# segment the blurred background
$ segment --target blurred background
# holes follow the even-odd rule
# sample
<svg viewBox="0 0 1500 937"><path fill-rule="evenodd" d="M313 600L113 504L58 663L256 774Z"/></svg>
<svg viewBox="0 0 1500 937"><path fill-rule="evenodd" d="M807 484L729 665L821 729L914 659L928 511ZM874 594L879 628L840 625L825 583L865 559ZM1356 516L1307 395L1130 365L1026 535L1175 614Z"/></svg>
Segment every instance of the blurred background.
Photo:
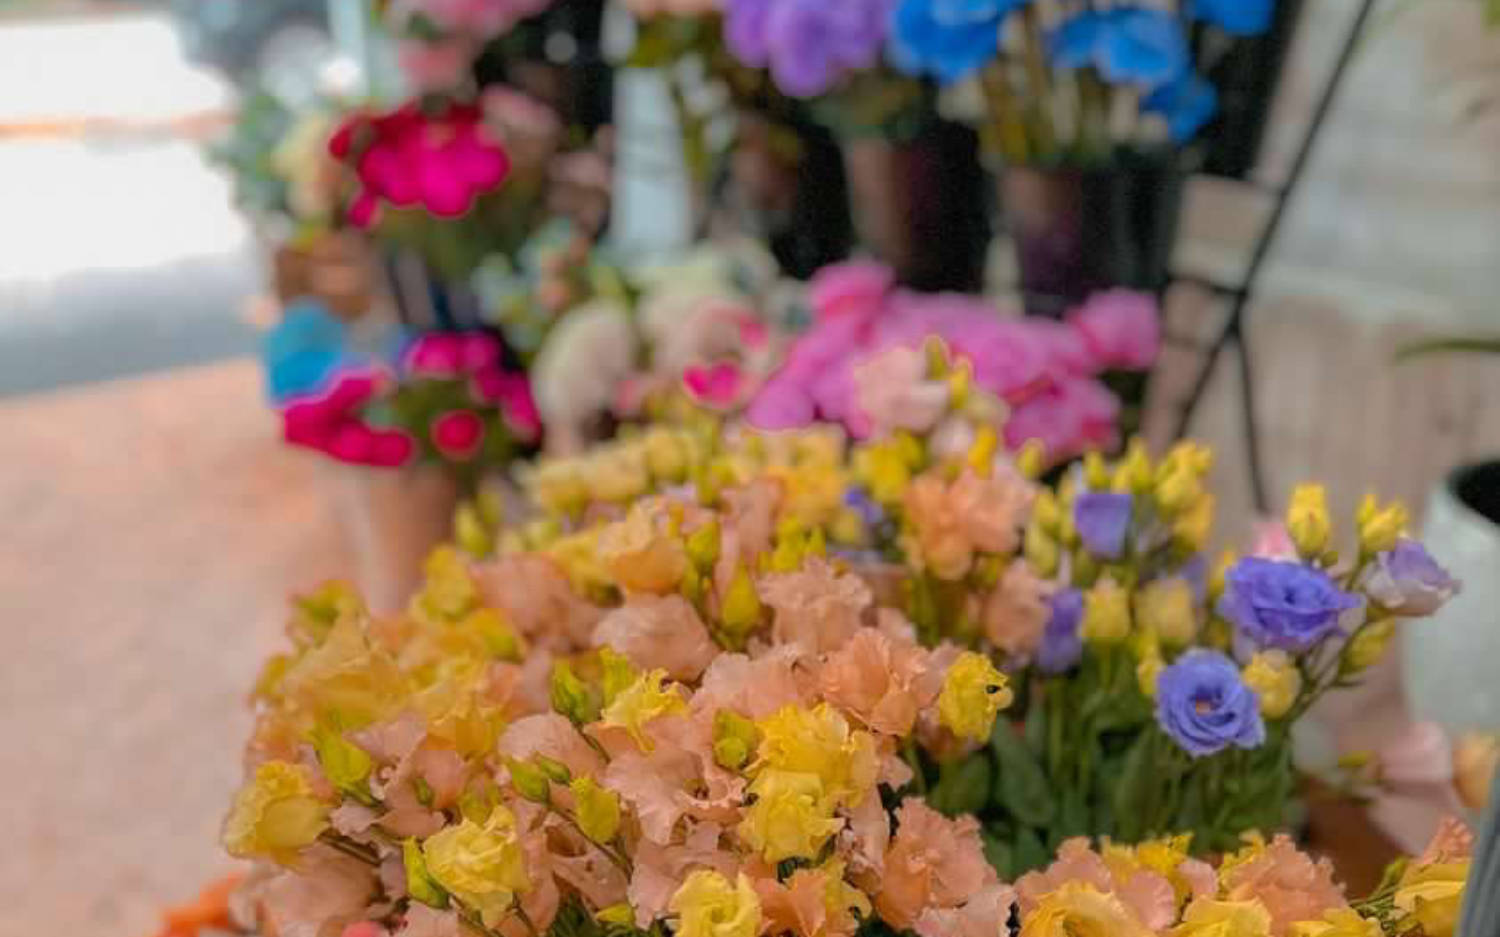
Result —
<svg viewBox="0 0 1500 937"><path fill-rule="evenodd" d="M244 700L260 660L278 645L285 593L350 569L359 546L333 466L282 444L276 412L265 406L257 346L275 311L273 251L236 205L232 173L209 152L261 91L289 103L396 83L394 51L372 32L360 4L338 0L0 1L0 612L11 644L0 658L0 767L12 793L0 801L0 822L19 841L0 858L0 933L149 934L162 904L184 899L229 862L215 846L221 811L239 776L238 752L250 722ZM1500 454L1500 357L1432 356L1396 365L1396 350L1416 338L1496 328L1500 243L1500 34L1483 30L1481 5L1467 0L1377 2L1326 116L1317 108L1359 6L1358 0L1302 3L1254 166L1239 179L1197 174L1187 180L1161 309L1167 339L1140 416L1148 440L1171 438L1189 397L1200 391L1188 431L1219 449L1214 479L1225 530L1246 530L1257 518L1243 395L1252 395L1266 510L1277 512L1296 480L1325 480L1341 515L1368 489L1411 503L1417 518L1450 471ZM691 206L669 171L677 152L660 81L649 70L622 70L614 88L618 149L611 233L626 254L672 240ZM1230 302L1203 283L1238 281L1314 119L1322 130L1256 279L1241 332L1255 364L1247 385L1232 350L1196 389L1206 349L1222 333ZM1013 229L1003 226L984 248L984 285L998 297L1019 293Z"/></svg>

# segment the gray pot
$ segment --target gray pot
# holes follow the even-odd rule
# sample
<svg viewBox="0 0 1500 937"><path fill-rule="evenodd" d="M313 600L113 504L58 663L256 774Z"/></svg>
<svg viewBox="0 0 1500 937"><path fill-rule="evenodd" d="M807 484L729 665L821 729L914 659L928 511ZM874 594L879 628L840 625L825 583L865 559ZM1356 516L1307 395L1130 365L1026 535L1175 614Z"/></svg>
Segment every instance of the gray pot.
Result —
<svg viewBox="0 0 1500 937"><path fill-rule="evenodd" d="M1462 590L1429 621L1415 622L1401 633L1407 703L1415 719L1436 721L1451 733L1469 730L1496 731L1500 726L1500 589L1500 460L1458 468L1431 495L1422 541L1435 558L1462 584Z"/></svg>

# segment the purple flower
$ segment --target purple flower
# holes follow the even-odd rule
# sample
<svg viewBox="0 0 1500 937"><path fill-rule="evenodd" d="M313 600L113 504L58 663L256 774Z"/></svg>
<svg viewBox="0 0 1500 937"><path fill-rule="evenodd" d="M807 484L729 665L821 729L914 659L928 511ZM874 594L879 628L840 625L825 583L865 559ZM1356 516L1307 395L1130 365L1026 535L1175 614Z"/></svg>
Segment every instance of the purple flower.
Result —
<svg viewBox="0 0 1500 937"><path fill-rule="evenodd" d="M1074 506L1074 523L1083 545L1094 555L1108 559L1117 559L1122 555L1131 518L1132 496L1126 493L1086 492L1077 496Z"/></svg>
<svg viewBox="0 0 1500 937"><path fill-rule="evenodd" d="M1244 683L1235 664L1221 652L1199 648L1186 652L1159 673L1156 692L1156 719L1162 730L1194 758L1211 755L1232 745L1244 749L1254 749L1264 742L1265 734L1257 694Z"/></svg>
<svg viewBox="0 0 1500 937"><path fill-rule="evenodd" d="M1240 559L1227 572L1225 588L1217 607L1218 613L1236 625L1243 634L1260 646L1279 648L1295 653L1305 651L1338 630L1341 614L1360 605L1360 597L1342 592L1326 573L1295 561L1275 560L1252 556Z"/></svg>
<svg viewBox="0 0 1500 937"><path fill-rule="evenodd" d="M734 56L751 67L768 67L779 89L794 97L812 97L827 91L849 71L868 69L877 63L886 37L886 25L890 9L888 0L730 0L726 13L725 39Z"/></svg>
<svg viewBox="0 0 1500 937"><path fill-rule="evenodd" d="M1073 588L1064 588L1052 596L1050 617L1043 632L1037 655L1037 664L1042 673L1053 674L1062 673L1077 665L1082 655L1083 647L1080 634L1080 625L1083 613L1084 600L1081 591Z"/></svg>
<svg viewBox="0 0 1500 937"><path fill-rule="evenodd" d="M1425 616L1433 613L1459 591L1460 583L1448 574L1416 540L1402 538L1392 550L1378 554L1366 584L1366 590L1369 596L1387 608L1408 616Z"/></svg>

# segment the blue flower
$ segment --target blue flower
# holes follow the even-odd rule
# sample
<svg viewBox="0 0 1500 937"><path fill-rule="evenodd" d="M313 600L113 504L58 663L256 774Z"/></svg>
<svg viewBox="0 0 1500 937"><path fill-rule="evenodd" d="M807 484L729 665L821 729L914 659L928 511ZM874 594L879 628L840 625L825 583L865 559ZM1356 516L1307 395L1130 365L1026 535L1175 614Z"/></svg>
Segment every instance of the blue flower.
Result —
<svg viewBox="0 0 1500 937"><path fill-rule="evenodd" d="M998 31L1002 22L1011 12L1024 6L1030 0L934 0L931 4L931 16L942 25L957 26L978 23L987 23Z"/></svg>
<svg viewBox="0 0 1500 937"><path fill-rule="evenodd" d="M346 358L346 331L342 322L327 311L322 303L304 298L290 305L279 323L262 340L261 357L266 376L267 393L273 403L279 404L290 398L317 390Z"/></svg>
<svg viewBox="0 0 1500 937"><path fill-rule="evenodd" d="M1194 0L1190 7L1194 18L1214 23L1232 36L1254 36L1265 32L1269 29L1276 0Z"/></svg>
<svg viewBox="0 0 1500 937"><path fill-rule="evenodd" d="M1141 106L1146 112L1159 114L1166 119L1171 140L1179 144L1193 138L1217 111L1217 92L1213 85L1193 72L1186 72L1175 80L1161 86L1145 97Z"/></svg>
<svg viewBox="0 0 1500 937"><path fill-rule="evenodd" d="M1262 647L1279 648L1295 653L1304 652L1338 630L1341 614L1360 605L1360 598L1342 591L1325 572L1295 561L1274 560L1258 557L1244 557L1227 571L1224 591L1217 606L1218 613L1236 626L1243 635Z"/></svg>
<svg viewBox="0 0 1500 937"><path fill-rule="evenodd" d="M1050 617L1045 627L1037 653L1037 664L1042 673L1053 674L1062 673L1077 665L1082 656L1083 646L1080 633L1080 627L1085 602L1082 592L1073 588L1063 588L1052 596Z"/></svg>
<svg viewBox="0 0 1500 937"><path fill-rule="evenodd" d="M997 56L999 47L999 21L981 21L947 24L936 19L933 0L902 0L892 16L890 54L896 67L910 74L930 74L945 84L955 82L977 71Z"/></svg>
<svg viewBox="0 0 1500 937"><path fill-rule="evenodd" d="M1073 509L1074 525L1085 548L1096 556L1107 559L1118 559L1123 553L1132 513L1132 496L1126 493L1086 492L1076 496Z"/></svg>
<svg viewBox="0 0 1500 937"><path fill-rule="evenodd" d="M1421 543L1403 537L1391 550L1378 554L1365 586L1369 595L1382 605L1404 616L1422 616L1432 614L1459 591L1460 585L1445 569L1434 560Z"/></svg>
<svg viewBox="0 0 1500 937"><path fill-rule="evenodd" d="M1152 90L1177 78L1189 70L1190 53L1183 31L1175 18L1162 10L1120 7L1106 11L1082 13L1064 22L1050 37L1049 48L1053 66L1065 69L1094 67L1107 82L1119 84L1126 83Z"/></svg>
<svg viewBox="0 0 1500 937"><path fill-rule="evenodd" d="M1156 690L1156 719L1163 731L1194 758L1211 755L1232 745L1244 749L1254 749L1264 742L1265 730L1256 693L1246 685L1233 661L1220 652L1201 648L1188 651L1160 672Z"/></svg>

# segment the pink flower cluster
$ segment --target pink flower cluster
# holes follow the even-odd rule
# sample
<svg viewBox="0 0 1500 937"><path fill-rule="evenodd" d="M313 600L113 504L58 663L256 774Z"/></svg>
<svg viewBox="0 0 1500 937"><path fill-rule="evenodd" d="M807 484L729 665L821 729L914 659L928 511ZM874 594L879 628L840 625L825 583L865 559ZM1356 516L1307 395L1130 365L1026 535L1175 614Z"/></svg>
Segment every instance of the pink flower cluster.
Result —
<svg viewBox="0 0 1500 937"><path fill-rule="evenodd" d="M542 425L525 374L504 370L500 340L490 334L475 333L426 333L411 343L398 364L399 378L377 367L340 371L321 392L293 400L282 411L285 440L292 444L315 449L346 463L390 468L407 464L417 455L417 439L425 437L443 458L465 462L478 454L488 431L488 411L497 411L506 429L522 441L535 442L540 436ZM399 398L412 382L452 381L454 405L435 414L425 426L396 427L374 425L368 418L371 411ZM387 408L400 415L407 409L397 406Z"/></svg>
<svg viewBox="0 0 1500 937"><path fill-rule="evenodd" d="M1012 449L1033 438L1040 441L1051 459L1062 459L1113 442L1119 402L1097 377L1108 369L1140 370L1149 368L1158 351L1159 337L1155 302L1147 295L1117 290L1095 295L1064 322L1006 317L985 299L957 294L919 294L896 289L889 269L871 262L851 262L827 268L816 275L809 290L816 324L793 345L782 368L767 381L749 406L748 418L758 428L777 429L806 425L817 419L840 422L856 437L866 437L880 428L864 404L856 371L892 348L920 349L929 336L942 338L953 355L970 363L976 384L1004 401L1012 409L1004 433ZM880 368L882 383L900 376Z"/></svg>
<svg viewBox="0 0 1500 937"><path fill-rule="evenodd" d="M283 409L283 436L288 443L321 451L342 462L380 467L398 467L410 461L415 452L415 443L411 435L401 429L372 427L363 419L362 411L381 391L390 378L387 374L373 370L338 372L322 393L294 400Z"/></svg>
<svg viewBox="0 0 1500 937"><path fill-rule="evenodd" d="M347 212L351 223L364 228L374 223L382 202L400 208L420 206L436 216L455 217L467 212L479 196L499 186L509 174L510 160L506 150L490 137L485 125L483 111L475 105L449 104L439 113L427 114L414 102L383 114L357 113L346 120L329 139L330 154L356 171L361 188Z"/></svg>

